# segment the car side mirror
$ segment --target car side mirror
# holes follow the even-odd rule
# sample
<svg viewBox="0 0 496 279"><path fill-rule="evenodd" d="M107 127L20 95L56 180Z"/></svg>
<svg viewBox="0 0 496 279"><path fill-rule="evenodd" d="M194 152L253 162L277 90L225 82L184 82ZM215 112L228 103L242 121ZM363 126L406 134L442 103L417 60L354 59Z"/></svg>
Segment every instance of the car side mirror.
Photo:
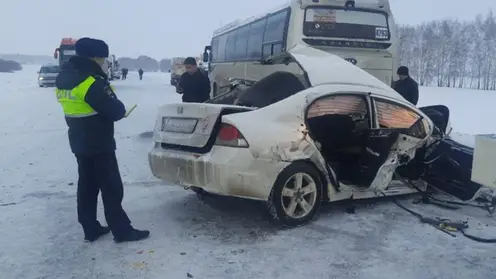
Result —
<svg viewBox="0 0 496 279"><path fill-rule="evenodd" d="M203 60L202 58L203 62L209 62L209 55L207 51L206 50L203 54Z"/></svg>
<svg viewBox="0 0 496 279"><path fill-rule="evenodd" d="M169 69L168 71L170 74L171 70L171 69Z"/></svg>

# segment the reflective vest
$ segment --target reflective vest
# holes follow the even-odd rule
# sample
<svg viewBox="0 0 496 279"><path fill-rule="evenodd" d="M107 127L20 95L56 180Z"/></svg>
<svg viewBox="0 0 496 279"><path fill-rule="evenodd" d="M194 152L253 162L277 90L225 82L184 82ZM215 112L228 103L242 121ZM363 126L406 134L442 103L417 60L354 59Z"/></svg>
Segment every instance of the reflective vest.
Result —
<svg viewBox="0 0 496 279"><path fill-rule="evenodd" d="M71 90L60 89L56 88L56 95L59 103L62 105L63 111L66 117L77 118L86 117L98 114L85 100L85 97L90 87L96 80L94 77L91 76L87 78L77 86Z"/></svg>

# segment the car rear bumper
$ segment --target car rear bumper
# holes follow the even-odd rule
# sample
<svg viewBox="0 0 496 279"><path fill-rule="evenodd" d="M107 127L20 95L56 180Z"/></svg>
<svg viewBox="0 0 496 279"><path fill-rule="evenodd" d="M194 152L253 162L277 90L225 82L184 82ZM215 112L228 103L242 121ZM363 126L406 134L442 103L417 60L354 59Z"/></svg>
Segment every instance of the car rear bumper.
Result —
<svg viewBox="0 0 496 279"><path fill-rule="evenodd" d="M256 159L248 148L235 148L214 146L210 153L206 154L197 154L180 151L170 150L163 149L158 142L153 149L149 152L149 162L151 171L155 177L186 187L196 186L201 188L208 192L228 196L233 196L252 199L263 200L267 200L270 194L273 185L280 171L286 167L290 163Z"/></svg>

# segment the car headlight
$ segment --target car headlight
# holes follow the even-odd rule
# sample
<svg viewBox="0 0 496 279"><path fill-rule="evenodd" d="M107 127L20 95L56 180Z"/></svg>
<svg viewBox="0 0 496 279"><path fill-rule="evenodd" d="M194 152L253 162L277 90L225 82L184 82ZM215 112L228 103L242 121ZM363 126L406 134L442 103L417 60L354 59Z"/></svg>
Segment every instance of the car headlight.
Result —
<svg viewBox="0 0 496 279"><path fill-rule="evenodd" d="M39 80L43 80L44 78L43 77L39 77Z"/></svg>

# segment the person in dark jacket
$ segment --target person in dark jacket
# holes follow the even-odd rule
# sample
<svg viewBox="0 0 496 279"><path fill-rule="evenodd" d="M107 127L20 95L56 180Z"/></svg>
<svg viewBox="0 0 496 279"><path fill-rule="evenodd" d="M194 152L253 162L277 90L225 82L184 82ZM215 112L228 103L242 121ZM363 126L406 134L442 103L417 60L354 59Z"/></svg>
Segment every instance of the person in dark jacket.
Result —
<svg viewBox="0 0 496 279"><path fill-rule="evenodd" d="M176 87L176 92L182 95L182 102L192 102L199 103L204 102L210 99L210 81L207 75L201 72L198 68L196 61L193 57L189 57L184 60L184 64L186 71L180 78L179 83Z"/></svg>
<svg viewBox="0 0 496 279"><path fill-rule="evenodd" d="M121 205L123 197L123 186L115 153L116 145L114 138L114 123L125 117L126 110L123 104L115 95L101 66L109 54L108 46L104 41L88 38L83 38L78 40L75 46L76 55L63 65L59 74L56 79L56 88L57 98L63 109L68 127L68 134L71 151L75 154L78 166L77 205L78 220L83 229L86 241L92 242L111 231L115 242L135 241L143 239L149 236L149 231L136 230L131 226L131 222ZM106 220L109 227L102 226L97 220L97 198L101 190Z"/></svg>
<svg viewBox="0 0 496 279"><path fill-rule="evenodd" d="M144 71L143 70L141 67L138 72L139 74L139 79L142 80Z"/></svg>
<svg viewBox="0 0 496 279"><path fill-rule="evenodd" d="M128 69L126 68L122 68L122 80L126 80L127 79Z"/></svg>
<svg viewBox="0 0 496 279"><path fill-rule="evenodd" d="M401 95L408 101L415 105L417 105L419 97L419 91L417 82L409 76L409 70L406 66L402 66L398 68L397 72L399 80L395 82L393 89Z"/></svg>

